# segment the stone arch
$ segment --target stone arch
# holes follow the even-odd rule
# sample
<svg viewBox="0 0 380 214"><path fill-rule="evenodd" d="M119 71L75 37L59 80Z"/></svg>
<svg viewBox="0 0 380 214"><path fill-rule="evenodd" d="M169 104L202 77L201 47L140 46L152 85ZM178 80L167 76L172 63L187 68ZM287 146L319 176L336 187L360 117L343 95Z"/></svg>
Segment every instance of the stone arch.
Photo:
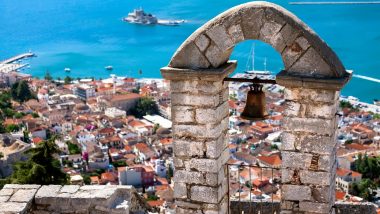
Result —
<svg viewBox="0 0 380 214"><path fill-rule="evenodd" d="M169 63L169 67L195 70L200 69L217 68L226 63L229 59L235 45L240 42L247 40L259 40L269 44L278 51L281 55L286 71L290 74L305 76L318 77L340 78L346 76L345 68L337 56L325 42L311 29L304 23L294 15L285 9L277 5L266 2L250 2L232 8L217 16L205 24L193 33L177 50Z"/></svg>

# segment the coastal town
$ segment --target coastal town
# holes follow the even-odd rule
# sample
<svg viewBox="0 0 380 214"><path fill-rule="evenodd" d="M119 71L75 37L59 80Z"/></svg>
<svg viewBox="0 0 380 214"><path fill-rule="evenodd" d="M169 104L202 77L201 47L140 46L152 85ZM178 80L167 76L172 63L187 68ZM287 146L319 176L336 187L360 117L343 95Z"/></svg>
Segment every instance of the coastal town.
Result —
<svg viewBox="0 0 380 214"><path fill-rule="evenodd" d="M69 177L68 184L89 185L133 185L152 207L159 213L173 213L176 193L173 188L173 181L180 178L172 177L177 164L173 159L173 153L190 152L197 153L198 147L182 148L172 137L170 82L162 79L138 79L113 75L104 79L83 79L75 78L53 79L48 72L41 80L17 71L18 66L5 65L0 69L1 107L0 164L0 177L3 185L8 182L13 173L15 164L28 159L28 151L39 146L47 141L52 141L59 150L54 156L59 162L61 170ZM282 120L285 109L284 98L287 89L279 85L264 84L268 117L260 121L251 121L240 118L246 104L246 96L250 88L248 83L226 82L229 86L229 140L228 145L230 156L228 163L229 181L229 192L231 200L246 200L279 201L281 197L280 187L282 158L280 150L285 146L282 135ZM339 131L336 135L338 142L337 150L338 162L336 181L336 199L342 201L359 202L368 200L380 206L380 189L377 189L380 172L379 156L380 152L380 106L360 102L356 98L340 96L340 110L337 114L339 121ZM22 98L23 94L13 93L21 85L26 85L26 91L30 91L30 96ZM252 74L236 74L235 77L247 77Z"/></svg>

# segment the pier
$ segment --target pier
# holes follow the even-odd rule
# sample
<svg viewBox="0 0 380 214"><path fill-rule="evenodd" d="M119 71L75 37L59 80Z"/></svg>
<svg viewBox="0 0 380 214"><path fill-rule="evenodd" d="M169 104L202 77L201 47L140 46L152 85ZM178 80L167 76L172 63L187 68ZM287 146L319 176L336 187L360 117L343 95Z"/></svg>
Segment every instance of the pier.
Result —
<svg viewBox="0 0 380 214"><path fill-rule="evenodd" d="M20 54L11 58L5 60L1 62L0 63L1 64L7 64L12 63L14 62L22 59L37 56L34 53L30 52L26 53Z"/></svg>
<svg viewBox="0 0 380 214"><path fill-rule="evenodd" d="M294 5L351 5L368 4L380 4L380 1L346 1L342 2L338 1L321 1L319 2L289 2L289 4Z"/></svg>
<svg viewBox="0 0 380 214"><path fill-rule="evenodd" d="M4 60L0 62L0 73L8 73L14 71L16 71L28 65L29 64L13 63L16 62L19 60L36 56L34 53L30 52L26 53L20 54L19 55L12 57L8 59Z"/></svg>

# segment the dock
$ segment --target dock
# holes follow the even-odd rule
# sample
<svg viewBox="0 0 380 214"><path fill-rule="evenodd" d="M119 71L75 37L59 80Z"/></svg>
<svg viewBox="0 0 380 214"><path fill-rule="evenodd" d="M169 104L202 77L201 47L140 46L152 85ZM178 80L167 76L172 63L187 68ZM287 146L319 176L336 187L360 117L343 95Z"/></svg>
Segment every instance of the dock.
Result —
<svg viewBox="0 0 380 214"><path fill-rule="evenodd" d="M27 53L25 53L17 55L8 59L4 60L0 62L0 73L7 73L15 71L17 71L22 68L28 66L28 64L14 63L16 62L23 59L37 56L34 53L30 52Z"/></svg>
<svg viewBox="0 0 380 214"><path fill-rule="evenodd" d="M309 2L304 1L306 2L289 2L290 5L355 5L372 4L380 4L380 1L328 1L312 2L307 1Z"/></svg>
<svg viewBox="0 0 380 214"><path fill-rule="evenodd" d="M12 63L19 60L26 58L28 58L36 56L34 53L30 52L26 53L20 54L16 56L15 56L0 62L0 64L7 64Z"/></svg>

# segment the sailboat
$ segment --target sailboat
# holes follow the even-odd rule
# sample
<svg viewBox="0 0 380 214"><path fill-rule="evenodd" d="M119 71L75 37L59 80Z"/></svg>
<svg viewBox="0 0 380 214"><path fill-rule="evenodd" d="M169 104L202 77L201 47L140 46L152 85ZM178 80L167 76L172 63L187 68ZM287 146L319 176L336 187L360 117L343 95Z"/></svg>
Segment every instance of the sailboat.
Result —
<svg viewBox="0 0 380 214"><path fill-rule="evenodd" d="M248 58L246 66L246 70L245 73L253 75L270 75L271 73L271 72L267 70L266 65L267 67L267 62L265 57L264 64L264 70L255 70L255 43L253 43L250 54ZM251 64L252 68L250 71L249 64L251 58Z"/></svg>

